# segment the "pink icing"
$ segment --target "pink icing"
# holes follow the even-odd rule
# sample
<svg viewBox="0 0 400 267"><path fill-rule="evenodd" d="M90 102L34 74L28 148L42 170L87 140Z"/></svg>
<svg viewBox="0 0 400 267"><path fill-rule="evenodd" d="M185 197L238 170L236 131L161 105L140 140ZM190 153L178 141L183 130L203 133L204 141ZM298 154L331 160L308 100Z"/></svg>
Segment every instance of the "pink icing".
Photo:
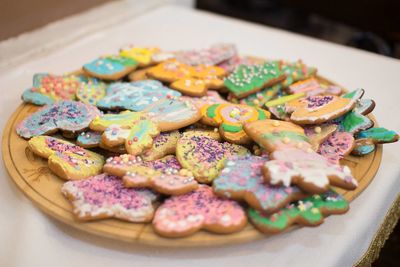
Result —
<svg viewBox="0 0 400 267"><path fill-rule="evenodd" d="M121 179L115 176L101 174L84 180L70 181L63 185L62 191L65 195L72 196L75 209L74 211L80 218L93 217L115 217L132 221L143 221L152 216L153 210L152 202L156 199L156 195L149 190L143 189L137 189L125 188L122 183Z"/></svg>
<svg viewBox="0 0 400 267"><path fill-rule="evenodd" d="M351 133L343 132L335 132L324 142L319 147L318 153L323 156L329 161L334 164L339 164L340 159L344 158L344 156L350 153L353 147L354 142L354 138Z"/></svg>
<svg viewBox="0 0 400 267"><path fill-rule="evenodd" d="M164 202L157 210L153 221L153 225L159 234L166 233L172 233L177 236L190 234L202 228L212 231L215 226L223 228L233 227L232 229L239 227L247 220L243 209L239 204L234 201L221 199L215 195L210 187L206 185L201 185L198 189L184 195L171 197Z"/></svg>

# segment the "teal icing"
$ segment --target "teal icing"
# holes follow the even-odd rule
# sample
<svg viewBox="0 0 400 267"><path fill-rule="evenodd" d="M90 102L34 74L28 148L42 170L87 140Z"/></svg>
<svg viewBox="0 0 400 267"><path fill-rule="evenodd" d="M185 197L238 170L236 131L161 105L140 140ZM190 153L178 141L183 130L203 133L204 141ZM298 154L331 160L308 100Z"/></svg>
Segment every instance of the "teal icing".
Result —
<svg viewBox="0 0 400 267"><path fill-rule="evenodd" d="M355 147L352 152L354 154L362 156L365 155L372 153L375 149L375 145L373 144L369 144L371 145L366 145Z"/></svg>
<svg viewBox="0 0 400 267"><path fill-rule="evenodd" d="M134 111L141 111L151 104L155 102L168 96L174 96L176 97L181 96L181 93L164 86L161 82L154 80L143 80L145 81L140 81L128 83L114 83L108 86L106 90L106 96L97 102L97 107L104 109L126 109Z"/></svg>
<svg viewBox="0 0 400 267"><path fill-rule="evenodd" d="M395 131L389 130L385 128L379 127L375 127L367 130L362 131L357 134L356 138L359 139L364 138L371 139L376 143L384 143L396 141L398 139L398 135Z"/></svg>
<svg viewBox="0 0 400 267"><path fill-rule="evenodd" d="M127 68L131 67L135 67L138 63L134 60L129 58L122 57L118 57L114 56L116 57L108 57L95 59L94 61L84 64L83 68L87 70L90 72L95 73L99 75L113 75L122 72Z"/></svg>
<svg viewBox="0 0 400 267"><path fill-rule="evenodd" d="M175 122L185 121L191 118L198 113L198 110L193 106L181 100L177 99L164 99L155 103L144 110L144 111L148 113L153 117L155 117L158 122Z"/></svg>
<svg viewBox="0 0 400 267"><path fill-rule="evenodd" d="M48 105L54 103L54 100L50 97L41 93L37 92L33 92L30 88L24 91L22 95L22 99L24 102L31 103L37 105Z"/></svg>

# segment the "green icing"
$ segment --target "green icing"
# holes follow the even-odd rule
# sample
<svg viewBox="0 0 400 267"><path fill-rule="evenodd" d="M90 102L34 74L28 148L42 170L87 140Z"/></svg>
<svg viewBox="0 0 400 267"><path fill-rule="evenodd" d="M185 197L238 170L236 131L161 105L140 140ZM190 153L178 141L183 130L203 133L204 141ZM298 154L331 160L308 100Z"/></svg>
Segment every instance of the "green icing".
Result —
<svg viewBox="0 0 400 267"><path fill-rule="evenodd" d="M265 64L249 66L245 65L241 65L237 67L235 71L225 79L224 83L228 90L234 94L237 97L247 92L252 91L257 88L261 88L270 81L279 77L283 74L280 70L279 65L276 61L272 63L265 63Z"/></svg>
<svg viewBox="0 0 400 267"><path fill-rule="evenodd" d="M366 127L371 124L371 120L367 117L363 115L352 111L343 116L345 117L343 119L341 122L341 127L342 127L344 131L352 133L357 131L359 129Z"/></svg>
<svg viewBox="0 0 400 267"><path fill-rule="evenodd" d="M246 104L252 106L256 106L260 107L264 106L265 103L275 97L281 89L282 88L281 84L277 84L273 86L266 88L259 92L250 95L242 99L241 104Z"/></svg>
<svg viewBox="0 0 400 267"><path fill-rule="evenodd" d="M352 152L354 154L361 156L366 155L373 152L375 149L375 144L369 144L371 145L366 145L355 147Z"/></svg>
<svg viewBox="0 0 400 267"><path fill-rule="evenodd" d="M398 136L396 132L391 130L388 130L384 128L375 127L367 130L362 131L356 135L357 139L364 138L372 139L376 143L384 143L396 141L398 138Z"/></svg>
<svg viewBox="0 0 400 267"><path fill-rule="evenodd" d="M224 131L228 132L232 132L234 133L239 132L243 130L243 126L241 125L235 125L222 123L221 126Z"/></svg>
<svg viewBox="0 0 400 267"><path fill-rule="evenodd" d="M283 62L281 68L282 72L286 75L286 79L282 82L282 86L285 88L289 86L295 82L308 78L316 72L316 68L312 67L308 67L299 61L297 62L291 63L287 63Z"/></svg>
<svg viewBox="0 0 400 267"><path fill-rule="evenodd" d="M266 120L267 118L267 117L264 111L260 109L256 110L258 111L258 120Z"/></svg>
<svg viewBox="0 0 400 267"><path fill-rule="evenodd" d="M330 214L338 213L346 211L348 208L348 202L335 192L332 190L324 194L312 196L296 202L277 212L269 215L249 207L248 214L251 221L264 232L278 232L283 230L295 223L307 225L316 225L320 223L324 217Z"/></svg>
<svg viewBox="0 0 400 267"><path fill-rule="evenodd" d="M209 106L206 111L207 118L208 117L212 118L216 117L216 112L215 112L219 105L220 104L214 104L210 106Z"/></svg>
<svg viewBox="0 0 400 267"><path fill-rule="evenodd" d="M290 140L297 141L301 141L308 142L308 138L304 135L298 133L286 131L282 131L280 132L263 134L262 137L266 139L268 139L274 142L276 142L281 140L284 138L289 138Z"/></svg>
<svg viewBox="0 0 400 267"><path fill-rule="evenodd" d="M122 64L123 66L128 67L135 66L139 63L137 61L132 58L119 56L114 56L110 57L107 57L107 59L113 62Z"/></svg>
<svg viewBox="0 0 400 267"><path fill-rule="evenodd" d="M343 98L353 99L354 98L359 99L363 95L364 91L363 89L358 89L354 90L350 92L346 93L341 96Z"/></svg>

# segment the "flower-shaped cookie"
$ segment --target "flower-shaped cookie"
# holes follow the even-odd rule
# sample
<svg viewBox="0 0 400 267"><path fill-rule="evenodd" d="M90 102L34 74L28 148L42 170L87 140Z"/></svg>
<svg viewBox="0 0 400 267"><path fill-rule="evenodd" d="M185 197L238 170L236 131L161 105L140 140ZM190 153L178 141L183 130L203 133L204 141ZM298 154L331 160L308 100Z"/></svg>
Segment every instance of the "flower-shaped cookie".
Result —
<svg viewBox="0 0 400 267"><path fill-rule="evenodd" d="M58 130L72 132L79 132L87 128L93 119L100 115L100 111L96 107L75 101L63 100L50 105L43 107L34 113L30 115L17 125L16 130L18 135L24 138L30 138L35 136L53 133Z"/></svg>
<svg viewBox="0 0 400 267"><path fill-rule="evenodd" d="M46 73L38 73L33 76L33 83L32 87L24 91L22 98L24 102L31 103L37 105L48 105L53 103L59 100L74 100L76 91L79 87L84 85L85 82L91 82L83 76L79 75L57 75Z"/></svg>
<svg viewBox="0 0 400 267"><path fill-rule="evenodd" d="M221 104L216 104L205 106L201 109L202 117L201 122L208 125L219 127L219 131L223 138L233 143L240 144L246 144L252 141L246 134L243 129L243 125L247 122L249 122L268 119L270 115L268 111L256 107L252 107L245 105L234 104L226 103Z"/></svg>
<svg viewBox="0 0 400 267"><path fill-rule="evenodd" d="M153 80L145 80L141 81L127 83L113 83L107 87L105 97L97 102L97 106L102 109L126 109L134 111L140 111L144 109L151 104L156 102L161 99L175 96L182 96L179 92L172 90L167 87L163 86L161 82Z"/></svg>
<svg viewBox="0 0 400 267"><path fill-rule="evenodd" d="M301 199L306 196L297 186L282 187L269 185L264 183L261 171L261 167L268 159L265 157L261 157L250 155L246 155L242 156L235 156L230 158L226 161L225 166L218 177L213 180L213 189L216 194L220 196L235 200L245 200L251 207L268 212L272 212L284 207L287 204L295 200Z"/></svg>
<svg viewBox="0 0 400 267"><path fill-rule="evenodd" d="M66 182L62 187L61 191L73 205L73 212L79 220L92 220L103 219L112 217L132 222L150 222L154 214L154 208L152 203L156 200L157 196L150 190L129 188L124 187L120 178L105 174L101 174L84 180Z"/></svg>
<svg viewBox="0 0 400 267"><path fill-rule="evenodd" d="M292 225L297 224L304 226L316 226L322 224L325 217L334 214L341 214L346 212L349 208L349 204L344 198L334 191L331 190L321 195L314 195L289 205L276 213L270 214L250 208L248 211L248 217L257 229L266 234L273 234L281 232L288 228Z"/></svg>
<svg viewBox="0 0 400 267"><path fill-rule="evenodd" d="M170 60L161 63L154 67L148 70L147 75L161 81L171 83L170 87L186 95L197 97L200 97L206 95L208 89L219 89L223 87L223 82L222 77L226 75L225 71L223 69L216 66L209 66L201 65L194 67L174 60Z"/></svg>
<svg viewBox="0 0 400 267"><path fill-rule="evenodd" d="M48 159L49 168L60 177L69 180L73 180L80 179L99 174L101 172L104 162L103 156L85 149L66 141L48 136L36 136L29 140L28 144L30 148L35 154Z"/></svg>
<svg viewBox="0 0 400 267"><path fill-rule="evenodd" d="M221 234L226 234L240 231L245 227L247 220L245 213L242 207L236 201L222 199L216 196L208 185L202 185L196 190L188 193L184 195L174 196L166 200L157 210L152 223L155 231L162 236L171 237L181 237L188 236L202 229Z"/></svg>

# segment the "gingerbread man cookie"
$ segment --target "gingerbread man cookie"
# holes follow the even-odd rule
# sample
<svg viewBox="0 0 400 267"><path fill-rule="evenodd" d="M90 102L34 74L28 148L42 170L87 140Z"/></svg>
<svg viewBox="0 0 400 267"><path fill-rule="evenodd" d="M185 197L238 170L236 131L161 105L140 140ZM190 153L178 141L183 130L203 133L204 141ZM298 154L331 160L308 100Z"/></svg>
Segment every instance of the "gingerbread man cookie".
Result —
<svg viewBox="0 0 400 267"><path fill-rule="evenodd" d="M30 138L35 136L54 133L59 130L73 133L82 131L87 128L93 119L100 115L100 111L96 107L75 101L61 100L51 105L45 106L34 113L30 115L17 125L16 130L18 135L24 138Z"/></svg>
<svg viewBox="0 0 400 267"><path fill-rule="evenodd" d="M84 180L66 182L62 187L61 191L65 196L73 205L73 212L78 219L83 221L103 219L112 217L132 222L150 222L154 214L154 208L152 203L156 200L157 196L151 190L143 189L128 188L124 187L120 178L111 175L101 174Z"/></svg>
<svg viewBox="0 0 400 267"><path fill-rule="evenodd" d="M349 208L348 202L340 195L331 189L330 191L321 195L314 195L289 205L276 213L270 214L250 208L248 211L248 217L257 229L266 234L276 234L284 231L294 224L297 224L303 226L316 226L322 224L325 217L334 214L341 214L346 213Z"/></svg>
<svg viewBox="0 0 400 267"><path fill-rule="evenodd" d="M262 109L245 105L232 104L228 103L223 104L215 104L207 106L203 106L202 111L201 109L202 117L201 122L207 125L219 127L219 131L221 135L224 139L233 143L240 144L246 144L251 142L251 140L246 134L243 129L243 123L259 120L265 120L269 118L270 114L266 111Z"/></svg>
<svg viewBox="0 0 400 267"><path fill-rule="evenodd" d="M155 231L162 236L171 237L182 237L191 235L202 229L221 234L225 234L237 232L243 229L247 223L247 219L243 209L236 201L222 199L216 196L208 185L200 185L197 190L178 196L173 196L165 201L157 210L152 223Z"/></svg>
<svg viewBox="0 0 400 267"><path fill-rule="evenodd" d="M36 136L29 140L28 144L30 149L39 156L48 159L49 168L60 177L69 180L74 180L86 178L100 173L104 163L104 158L100 155L63 140L48 136Z"/></svg>

